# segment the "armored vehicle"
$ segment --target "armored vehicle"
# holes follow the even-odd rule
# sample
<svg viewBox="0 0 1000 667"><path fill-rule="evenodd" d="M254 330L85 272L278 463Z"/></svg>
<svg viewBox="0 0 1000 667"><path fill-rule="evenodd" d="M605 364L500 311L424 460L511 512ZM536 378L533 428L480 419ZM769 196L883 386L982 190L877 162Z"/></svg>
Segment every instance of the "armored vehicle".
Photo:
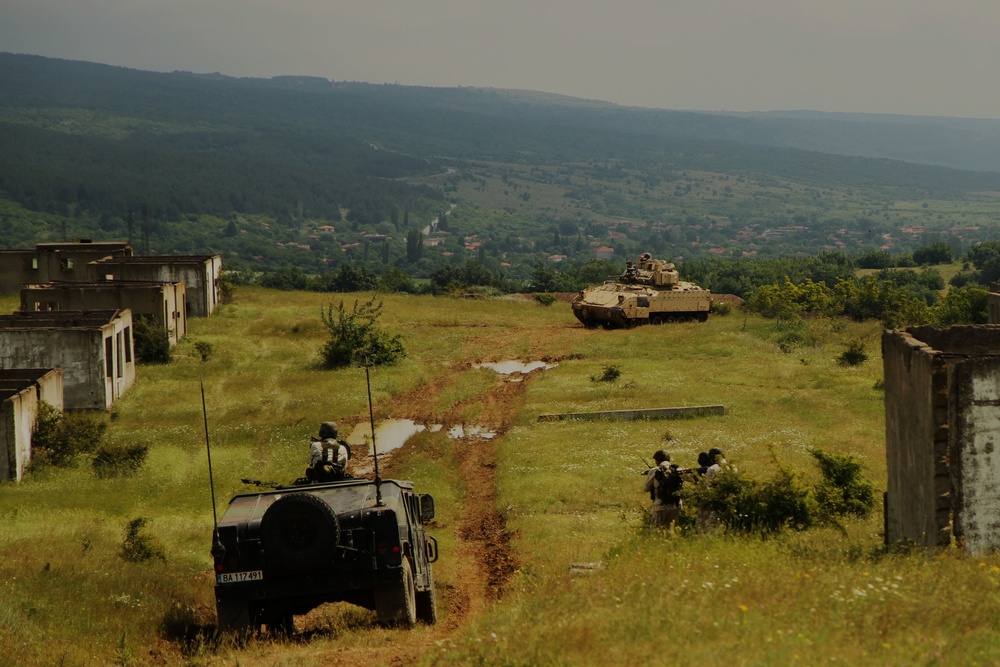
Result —
<svg viewBox="0 0 1000 667"><path fill-rule="evenodd" d="M374 610L379 624L411 626L417 622L436 623L437 611L431 563L437 560L437 541L426 533L423 525L434 517L433 497L416 493L409 481L381 480L380 484L364 479L348 478L323 484L303 479L271 491L234 496L218 524L213 553L216 577L216 596L219 630L233 632L259 631L263 625L271 632L291 632L294 615L304 614L326 602L344 601Z"/></svg>
<svg viewBox="0 0 1000 667"><path fill-rule="evenodd" d="M587 327L600 326L607 328L628 328L643 324L658 324L681 321L706 321L712 305L711 292L693 283L681 281L674 265L663 260L652 259L648 252L640 256L636 267L629 260L625 271L615 280L610 280L601 285L588 288L577 295L572 302L573 313Z"/></svg>

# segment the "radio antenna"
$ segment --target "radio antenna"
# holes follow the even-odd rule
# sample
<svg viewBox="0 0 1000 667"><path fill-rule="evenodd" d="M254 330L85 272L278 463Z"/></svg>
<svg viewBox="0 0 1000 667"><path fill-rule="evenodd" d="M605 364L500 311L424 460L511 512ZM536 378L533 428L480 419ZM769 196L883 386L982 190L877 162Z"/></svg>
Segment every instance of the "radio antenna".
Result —
<svg viewBox="0 0 1000 667"><path fill-rule="evenodd" d="M378 506L384 505L381 494L381 480L378 463L378 455L375 437L375 425L373 411L373 403L372 398L368 357L365 357L365 366L367 390L369 407L371 434L372 451L374 459L375 480L376 490L376 502Z"/></svg>
<svg viewBox="0 0 1000 667"><path fill-rule="evenodd" d="M212 503L214 530L213 532L214 544L220 544L218 532L218 523L214 485L214 478L213 474L208 422L203 373L200 380L201 396L207 455L211 497ZM203 362L205 360L203 355Z"/></svg>

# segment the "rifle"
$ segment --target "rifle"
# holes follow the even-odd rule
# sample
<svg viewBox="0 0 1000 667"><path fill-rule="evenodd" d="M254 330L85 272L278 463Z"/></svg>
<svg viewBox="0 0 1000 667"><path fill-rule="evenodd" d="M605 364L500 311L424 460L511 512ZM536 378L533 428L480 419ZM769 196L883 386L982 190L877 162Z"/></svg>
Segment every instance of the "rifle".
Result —
<svg viewBox="0 0 1000 667"><path fill-rule="evenodd" d="M278 488L283 485L276 482L268 481L264 481L242 478L241 483L253 485L260 487L268 487L274 489Z"/></svg>

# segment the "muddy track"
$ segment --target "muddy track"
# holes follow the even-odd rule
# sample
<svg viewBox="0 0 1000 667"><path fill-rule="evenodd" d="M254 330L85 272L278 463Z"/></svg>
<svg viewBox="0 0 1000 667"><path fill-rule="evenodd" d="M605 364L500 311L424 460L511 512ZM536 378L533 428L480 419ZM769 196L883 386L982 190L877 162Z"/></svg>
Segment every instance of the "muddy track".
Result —
<svg viewBox="0 0 1000 667"><path fill-rule="evenodd" d="M485 393L450 406L444 414L435 411L434 406L440 395L450 384L461 381L462 374L472 371L473 360L453 366L406 394L394 397L390 406L376 406L378 418L407 418L424 423L454 424L463 422L462 413L472 403L482 408L475 422L496 434L493 438L472 437L456 442L454 449L457 465L466 494L455 533L458 542L441 556L448 559L453 581L443 590L437 590L441 613L439 623L429 628L421 626L412 631L372 629L379 635L373 646L362 648L332 648L318 644L310 646L308 629L298 635L295 648L279 644L252 659L239 661L245 665L285 664L306 665L405 665L417 662L440 641L456 633L474 617L502 597L506 585L519 565L511 543L511 537L496 501L497 446L524 405L526 386L543 371L517 377L517 382L498 374L495 383ZM410 445L405 445L383 459L380 472L385 477L393 477L408 454Z"/></svg>

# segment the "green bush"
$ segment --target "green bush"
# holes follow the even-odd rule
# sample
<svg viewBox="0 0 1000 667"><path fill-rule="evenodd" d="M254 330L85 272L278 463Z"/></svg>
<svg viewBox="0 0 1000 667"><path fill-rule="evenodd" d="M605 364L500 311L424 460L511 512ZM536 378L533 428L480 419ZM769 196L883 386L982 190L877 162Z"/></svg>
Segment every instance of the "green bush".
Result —
<svg viewBox="0 0 1000 667"><path fill-rule="evenodd" d="M550 306L555 303L556 299L555 295L547 292L537 292L533 294L533 299L538 303L544 306Z"/></svg>
<svg viewBox="0 0 1000 667"><path fill-rule="evenodd" d="M135 353L137 360L142 363L169 363L171 359L169 333L165 328L156 326L147 317L141 316L134 320L133 327L134 333Z"/></svg>
<svg viewBox="0 0 1000 667"><path fill-rule="evenodd" d="M842 354L838 356L837 360L840 365L847 366L857 366L862 364L869 359L864 345L860 340L854 340L849 342L846 349Z"/></svg>
<svg viewBox="0 0 1000 667"><path fill-rule="evenodd" d="M854 456L830 454L814 448L810 452L818 464L823 479L815 488L814 492L821 517L826 520L847 516L868 517L875 505L875 496L873 483L861 477L862 465Z"/></svg>
<svg viewBox="0 0 1000 667"><path fill-rule="evenodd" d="M683 494L685 505L680 526L686 530L694 530L699 524L699 516L708 513L726 532L767 537L787 529L804 530L815 524L815 509L808 488L801 483L797 477L782 468L773 479L761 482L748 479L741 473L732 468L725 468L714 477L710 483L685 484Z"/></svg>
<svg viewBox="0 0 1000 667"><path fill-rule="evenodd" d="M694 475L687 476L682 493L684 504L680 525L684 531L693 531L704 526L704 517L709 516L728 533L769 537L785 529L804 530L817 525L839 525L836 520L849 516L863 518L869 516L875 504L874 485L861 476L862 466L853 456L829 454L816 449L810 451L820 470L821 480L812 487L777 464L777 472L771 479L762 481L752 480L732 467L725 467L709 483Z"/></svg>
<svg viewBox="0 0 1000 667"><path fill-rule="evenodd" d="M42 402L36 418L32 434L32 462L37 465L68 465L80 454L94 452L99 446L108 424L99 416L89 413L72 413L64 414L46 402Z"/></svg>
<svg viewBox="0 0 1000 667"><path fill-rule="evenodd" d="M321 350L322 366L332 369L367 363L371 365L391 365L406 355L400 335L391 335L378 328L377 324L384 304L373 297L362 305L355 301L353 309L348 313L343 300L335 308L331 303L328 309L321 309L322 321L329 331L330 337Z"/></svg>
<svg viewBox="0 0 1000 667"><path fill-rule="evenodd" d="M733 307L730 302L722 301L712 301L711 313L720 316L726 316L732 314Z"/></svg>
<svg viewBox="0 0 1000 667"><path fill-rule="evenodd" d="M101 479L121 476L127 476L136 472L142 467L148 453L148 446L141 444L130 444L101 447L97 449L92 464L95 474Z"/></svg>

